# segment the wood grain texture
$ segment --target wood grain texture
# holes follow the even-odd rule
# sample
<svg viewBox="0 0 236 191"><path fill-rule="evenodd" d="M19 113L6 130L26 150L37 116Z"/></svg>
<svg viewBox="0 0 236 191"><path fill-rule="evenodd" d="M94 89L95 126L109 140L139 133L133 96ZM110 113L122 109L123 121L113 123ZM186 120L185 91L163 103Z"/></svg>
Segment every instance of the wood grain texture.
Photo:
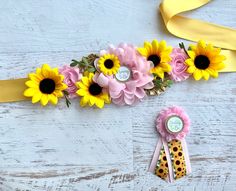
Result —
<svg viewBox="0 0 236 191"><path fill-rule="evenodd" d="M0 191L7 191L100 191L118 190L123 191L156 191L234 191L236 184L236 84L236 73L221 74L219 79L197 82L191 80L175 85L164 94L158 97L150 97L134 107L119 107L112 105L107 106L102 110L88 108L84 109L79 108L78 100L74 100L70 109L66 108L65 104L62 100L57 107L50 106L45 108L26 102L0 104ZM106 48L109 43L129 42L141 46L143 41L155 38L167 40L173 46L177 45L181 40L170 35L163 26L163 23L157 9L160 0L93 0L89 1L75 0L24 0L20 1L10 0L0 0L0 79L23 77L37 67L46 62L53 66L69 63L72 58L78 59L83 55ZM193 171L191 175L172 184L168 184L155 176L147 172L158 137L154 125L154 121L158 112L163 108L172 105L178 105L184 107L192 119L191 133L187 138ZM199 10L185 14L192 17L236 28L236 1L232 0L225 1L215 0Z"/></svg>

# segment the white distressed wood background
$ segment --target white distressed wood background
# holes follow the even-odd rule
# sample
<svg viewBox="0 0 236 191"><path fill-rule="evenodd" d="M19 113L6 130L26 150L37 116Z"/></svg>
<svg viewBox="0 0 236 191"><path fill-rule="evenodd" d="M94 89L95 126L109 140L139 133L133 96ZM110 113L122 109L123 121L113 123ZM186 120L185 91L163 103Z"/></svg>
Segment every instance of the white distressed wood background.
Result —
<svg viewBox="0 0 236 191"><path fill-rule="evenodd" d="M26 102L0 104L0 191L7 191L98 191L155 191L236 191L236 73L228 73L207 82L203 81L198 82L191 80L175 85L164 94L158 97L151 97L134 107L119 107L112 105L107 106L102 110L88 108L84 109L79 108L78 100L74 100L70 109L67 109L63 100L57 107L50 106L45 108ZM109 43L129 42L141 46L144 40L163 39L175 47L181 40L170 35L163 26L163 22L157 10L160 0L92 0L88 1L80 0L0 0L0 79L23 77L45 62L53 66L57 66L69 63L71 59L78 59L82 56L106 48ZM191 133L187 138L193 171L191 175L172 184L168 184L147 171L158 139L154 124L157 113L163 108L174 104L184 107L191 117L192 122ZM201 9L187 14L192 17L236 28L236 0L215 0Z"/></svg>

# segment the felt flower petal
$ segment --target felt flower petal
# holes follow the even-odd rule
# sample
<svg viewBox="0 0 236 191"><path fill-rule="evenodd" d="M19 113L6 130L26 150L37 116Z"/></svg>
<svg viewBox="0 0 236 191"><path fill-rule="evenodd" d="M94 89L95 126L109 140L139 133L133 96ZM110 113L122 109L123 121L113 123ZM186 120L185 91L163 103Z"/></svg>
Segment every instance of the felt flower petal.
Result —
<svg viewBox="0 0 236 191"><path fill-rule="evenodd" d="M48 95L50 100L52 104L56 105L58 103L58 99L55 95L51 94L52 95Z"/></svg>
<svg viewBox="0 0 236 191"><path fill-rule="evenodd" d="M144 98L146 95L146 94L144 90L145 89L140 88L136 88L135 95L136 96L140 99Z"/></svg>
<svg viewBox="0 0 236 191"><path fill-rule="evenodd" d="M32 103L36 103L39 102L42 96L41 92L37 92L39 93L35 93L32 98Z"/></svg>
<svg viewBox="0 0 236 191"><path fill-rule="evenodd" d="M49 101L48 96L47 94L43 94L41 98L41 103L43 106L47 105L48 101Z"/></svg>
<svg viewBox="0 0 236 191"><path fill-rule="evenodd" d="M97 81L98 84L103 87L108 87L109 79L102 73L100 74L96 73L94 77L94 81Z"/></svg>
<svg viewBox="0 0 236 191"><path fill-rule="evenodd" d="M201 70L197 70L199 69L195 70L195 72L193 74L194 79L196 80L200 80L202 78L202 74Z"/></svg>
<svg viewBox="0 0 236 191"><path fill-rule="evenodd" d="M34 94L36 90L33 88L29 88L24 91L24 96L28 97L32 97Z"/></svg>
<svg viewBox="0 0 236 191"><path fill-rule="evenodd" d="M97 102L95 103L98 108L100 108L100 109L104 107L104 100L98 99L100 100L95 101Z"/></svg>

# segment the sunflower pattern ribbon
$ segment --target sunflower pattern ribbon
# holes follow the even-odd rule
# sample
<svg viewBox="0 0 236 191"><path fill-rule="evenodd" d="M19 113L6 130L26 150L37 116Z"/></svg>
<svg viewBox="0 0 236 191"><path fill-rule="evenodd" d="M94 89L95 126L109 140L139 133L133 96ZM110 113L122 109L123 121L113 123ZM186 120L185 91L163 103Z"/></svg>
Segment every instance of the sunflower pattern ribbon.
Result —
<svg viewBox="0 0 236 191"><path fill-rule="evenodd" d="M190 121L187 115L182 108L175 106L162 110L158 116L156 122L156 126L159 133L161 137L156 147L151 164L149 170L151 172L162 179L169 182L173 182L175 180L185 176L191 173L191 169L189 157L187 147L185 140L185 136L189 131Z"/></svg>
<svg viewBox="0 0 236 191"><path fill-rule="evenodd" d="M195 80L217 78L220 71L222 71L226 66L225 62L226 58L221 52L221 48L215 48L212 44L208 44L201 40L196 44L190 45L187 50L182 42L178 47L172 47L166 44L165 40L159 41L155 39L151 42L145 41L143 47L136 47L130 44L122 43L117 46L110 45L107 50L103 50L98 54L91 54L82 58L80 61L72 60L72 63L58 68L51 68L48 64L44 64L34 72L28 74L28 78L17 79L13 80L4 80L0 81L0 87L3 91L0 92L0 102L7 102L27 100L31 99L32 104L40 102L43 107L50 103L54 105L58 103L59 98L64 97L68 108L71 103L70 100L79 97L81 107L87 106L103 108L105 104L113 103L117 105L133 105L139 102L149 95L158 95L165 91L174 82L180 82L185 80L192 76Z"/></svg>

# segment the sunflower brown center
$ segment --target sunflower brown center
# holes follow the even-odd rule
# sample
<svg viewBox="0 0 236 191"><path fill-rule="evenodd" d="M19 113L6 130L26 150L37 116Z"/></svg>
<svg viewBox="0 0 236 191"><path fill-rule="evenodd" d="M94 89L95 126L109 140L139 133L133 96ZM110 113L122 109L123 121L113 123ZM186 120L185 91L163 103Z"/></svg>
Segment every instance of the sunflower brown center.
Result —
<svg viewBox="0 0 236 191"><path fill-rule="evenodd" d="M102 91L102 87L97 84L98 83L94 83L90 85L89 88L89 93L95 96L100 94Z"/></svg>
<svg viewBox="0 0 236 191"><path fill-rule="evenodd" d="M208 68L210 64L210 61L207 56L202 55L198 55L195 59L194 62L195 66L199 69L202 69L203 70Z"/></svg>
<svg viewBox="0 0 236 191"><path fill-rule="evenodd" d="M111 69L114 65L113 61L111 59L107 59L104 63L105 67L109 69Z"/></svg>
<svg viewBox="0 0 236 191"><path fill-rule="evenodd" d="M160 64L161 59L160 58L158 55L150 55L147 60L150 61L152 61L154 65L155 68L158 64Z"/></svg>
<svg viewBox="0 0 236 191"><path fill-rule="evenodd" d="M53 93L55 89L56 85L54 81L54 80L47 78L46 78L42 80L39 85L39 88L42 93L49 94Z"/></svg>

